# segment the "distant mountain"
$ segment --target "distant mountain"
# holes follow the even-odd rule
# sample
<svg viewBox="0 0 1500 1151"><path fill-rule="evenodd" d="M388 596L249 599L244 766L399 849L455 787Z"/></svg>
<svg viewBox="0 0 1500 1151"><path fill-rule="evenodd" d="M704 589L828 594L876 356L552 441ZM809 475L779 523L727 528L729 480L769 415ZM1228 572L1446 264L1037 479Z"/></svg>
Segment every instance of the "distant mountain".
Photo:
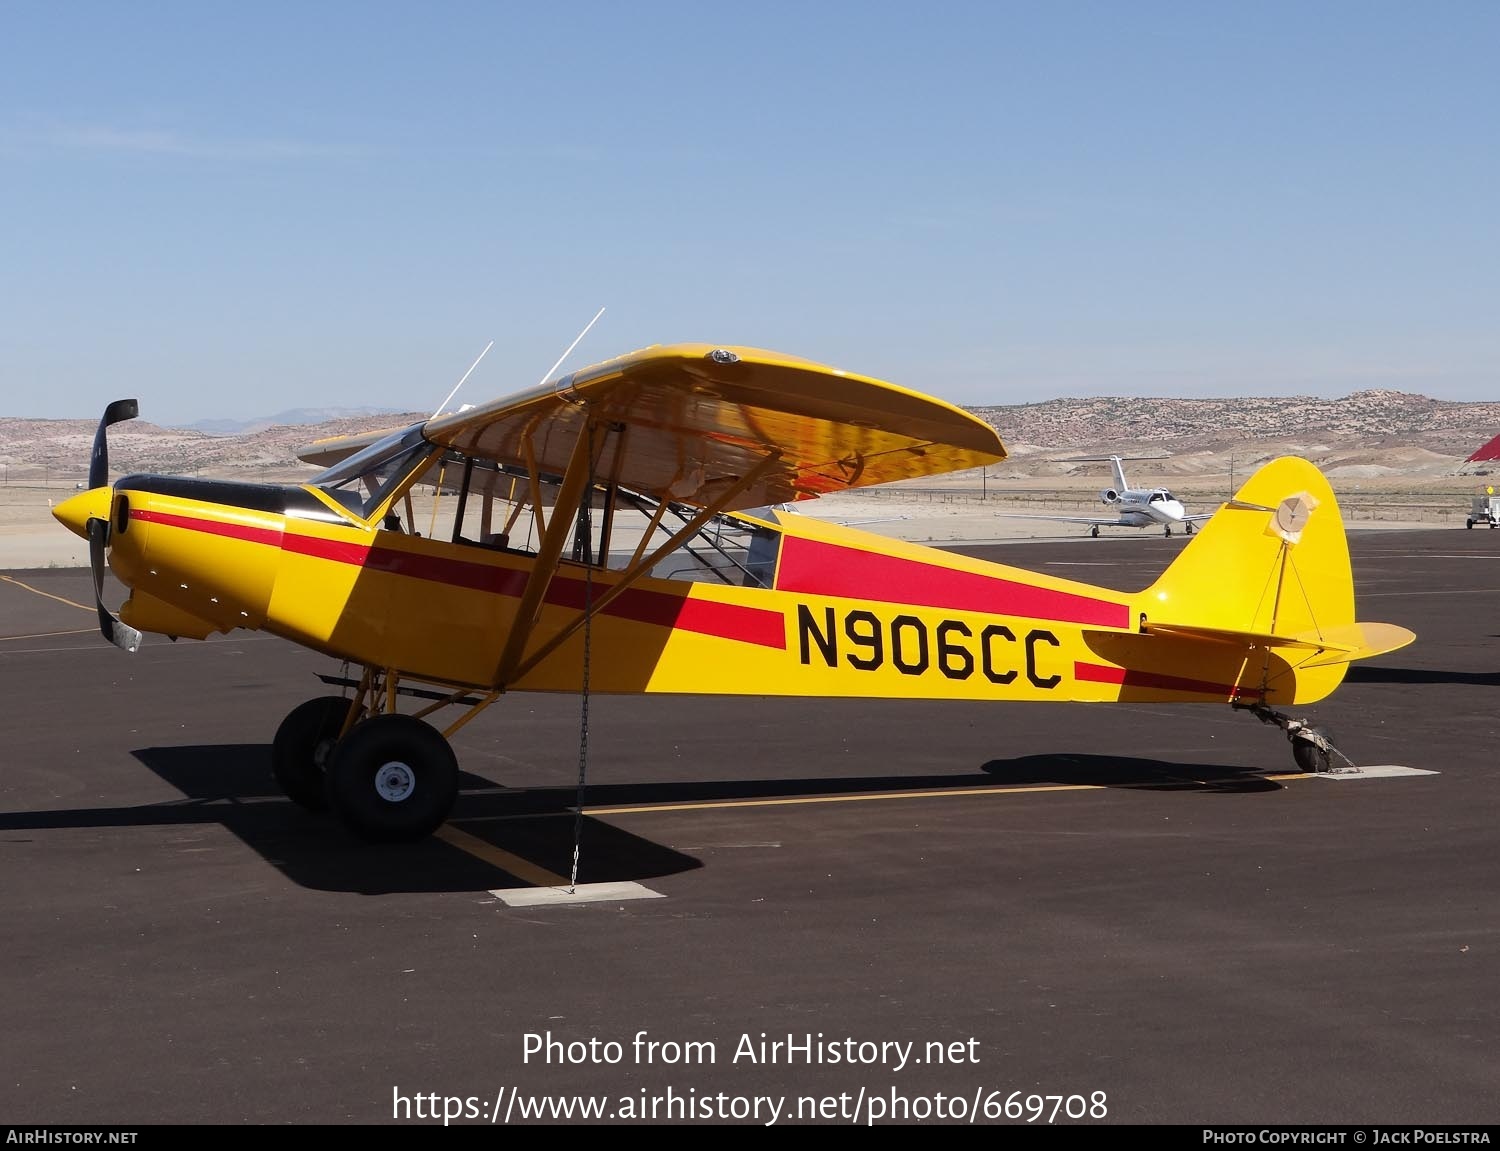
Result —
<svg viewBox="0 0 1500 1151"><path fill-rule="evenodd" d="M295 412L275 416L276 422L264 428L233 434L211 434L197 428L163 427L135 419L115 425L108 434L112 475L136 472L203 475L255 479L302 479L317 470L297 460L297 449L318 438L398 428L427 417L424 413L377 412L324 419L315 425L283 422ZM53 482L82 480L87 474L97 419L57 420L20 419L0 416L0 461L7 483Z"/></svg>
<svg viewBox="0 0 1500 1151"><path fill-rule="evenodd" d="M1196 398L1107 397L1063 398L1028 404L975 406L969 409L992 424L1011 448L1063 449L1101 454L1123 449L1160 451L1174 455L1195 451L1226 451L1251 442L1299 445L1296 452L1313 458L1332 445L1376 451L1408 446L1462 459L1500 428L1500 401L1447 401L1380 388L1333 398L1304 396Z"/></svg>
<svg viewBox="0 0 1500 1151"><path fill-rule="evenodd" d="M208 419L177 426L187 430L198 431L211 436L233 436L250 434L277 426L300 426L315 425L365 416L395 414L397 408L365 407L294 408L269 416L243 420L221 419Z"/></svg>

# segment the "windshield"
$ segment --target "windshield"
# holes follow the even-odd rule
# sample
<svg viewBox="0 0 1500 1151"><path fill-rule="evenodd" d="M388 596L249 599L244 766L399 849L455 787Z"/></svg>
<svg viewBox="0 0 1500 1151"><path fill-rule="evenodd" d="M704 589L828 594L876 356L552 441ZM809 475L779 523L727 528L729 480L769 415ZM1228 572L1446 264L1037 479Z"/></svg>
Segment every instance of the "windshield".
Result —
<svg viewBox="0 0 1500 1151"><path fill-rule="evenodd" d="M435 450L423 437L419 424L380 439L313 478L310 482L324 491L344 506L366 518L371 517L392 488L408 476L419 460Z"/></svg>

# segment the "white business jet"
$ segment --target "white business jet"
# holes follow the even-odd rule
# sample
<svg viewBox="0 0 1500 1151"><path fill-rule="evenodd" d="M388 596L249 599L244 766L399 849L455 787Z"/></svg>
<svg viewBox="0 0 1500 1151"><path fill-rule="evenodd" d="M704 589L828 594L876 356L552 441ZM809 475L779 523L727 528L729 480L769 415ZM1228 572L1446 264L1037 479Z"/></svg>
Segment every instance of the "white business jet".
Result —
<svg viewBox="0 0 1500 1151"><path fill-rule="evenodd" d="M1142 528L1156 526L1161 527L1168 538L1172 535L1174 526L1182 528L1185 534L1193 534L1194 524L1210 519L1210 514L1187 514L1182 503L1165 487L1132 488L1128 485L1123 468L1123 461L1163 459L1168 457L1160 456L1131 457L1112 455L1100 457L1080 457L1057 461L1066 463L1107 462L1112 465L1114 484L1100 492L1101 502L1115 511L1112 516L1080 517L1053 515L1022 515L1018 513L996 513L1009 518L1030 518L1090 525L1090 535L1098 538L1101 527L1110 526Z"/></svg>

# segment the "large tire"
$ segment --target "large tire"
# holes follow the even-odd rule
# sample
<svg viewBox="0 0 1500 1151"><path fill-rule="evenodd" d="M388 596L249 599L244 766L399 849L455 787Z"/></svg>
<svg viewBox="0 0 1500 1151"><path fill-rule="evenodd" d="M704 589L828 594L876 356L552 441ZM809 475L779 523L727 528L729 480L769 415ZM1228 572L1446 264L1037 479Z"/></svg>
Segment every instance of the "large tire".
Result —
<svg viewBox="0 0 1500 1151"><path fill-rule="evenodd" d="M272 775L288 798L309 811L322 812L328 808L325 778L327 763L342 731L351 700L337 695L309 700L291 711L277 730L272 747Z"/></svg>
<svg viewBox="0 0 1500 1151"><path fill-rule="evenodd" d="M354 835L371 842L405 842L427 837L445 821L458 795L458 770L456 758L446 739L431 726L408 715L384 714L360 722L335 748L326 773L327 798L332 810Z"/></svg>

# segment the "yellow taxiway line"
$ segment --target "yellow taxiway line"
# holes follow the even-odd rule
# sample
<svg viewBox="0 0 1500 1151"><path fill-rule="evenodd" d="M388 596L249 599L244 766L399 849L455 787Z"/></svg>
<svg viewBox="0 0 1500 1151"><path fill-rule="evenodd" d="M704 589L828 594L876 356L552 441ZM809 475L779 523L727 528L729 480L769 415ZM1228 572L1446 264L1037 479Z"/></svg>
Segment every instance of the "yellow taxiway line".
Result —
<svg viewBox="0 0 1500 1151"><path fill-rule="evenodd" d="M1045 785L886 792L857 795L838 795L593 807L583 808L584 815L596 817L646 813L846 803L908 799L1012 795L1099 790L1109 790L1110 784L1079 784L1075 785ZM442 825L435 834L450 845L523 881L539 887L558 887L568 885L568 880L450 824ZM1267 781L1280 782L1310 778L1309 773L1296 772L1258 776Z"/></svg>
<svg viewBox="0 0 1500 1151"><path fill-rule="evenodd" d="M505 872L526 883L541 887L567 886L569 880L502 849L480 838L463 831L450 824L445 824L435 832L436 837L466 853Z"/></svg>
<svg viewBox="0 0 1500 1151"><path fill-rule="evenodd" d="M886 792L862 794L714 801L653 805L588 807L584 809L584 815L601 816L641 813L843 803L911 799L1028 794L1096 790L1109 790L1114 784L1079 784L1075 785L1045 785ZM1276 782L1307 778L1307 772L1273 775L1265 775L1258 778ZM1203 786L1214 786L1202 781L1192 781Z"/></svg>
<svg viewBox="0 0 1500 1151"><path fill-rule="evenodd" d="M58 631L52 631L41 633L33 633L11 636L0 636L0 643L26 639L45 638L95 633L98 628L83 628Z"/></svg>
<svg viewBox="0 0 1500 1151"><path fill-rule="evenodd" d="M0 575L0 580L14 585L36 594L88 612L94 612L96 607L84 605L63 597L37 589L23 582L6 575Z"/></svg>

